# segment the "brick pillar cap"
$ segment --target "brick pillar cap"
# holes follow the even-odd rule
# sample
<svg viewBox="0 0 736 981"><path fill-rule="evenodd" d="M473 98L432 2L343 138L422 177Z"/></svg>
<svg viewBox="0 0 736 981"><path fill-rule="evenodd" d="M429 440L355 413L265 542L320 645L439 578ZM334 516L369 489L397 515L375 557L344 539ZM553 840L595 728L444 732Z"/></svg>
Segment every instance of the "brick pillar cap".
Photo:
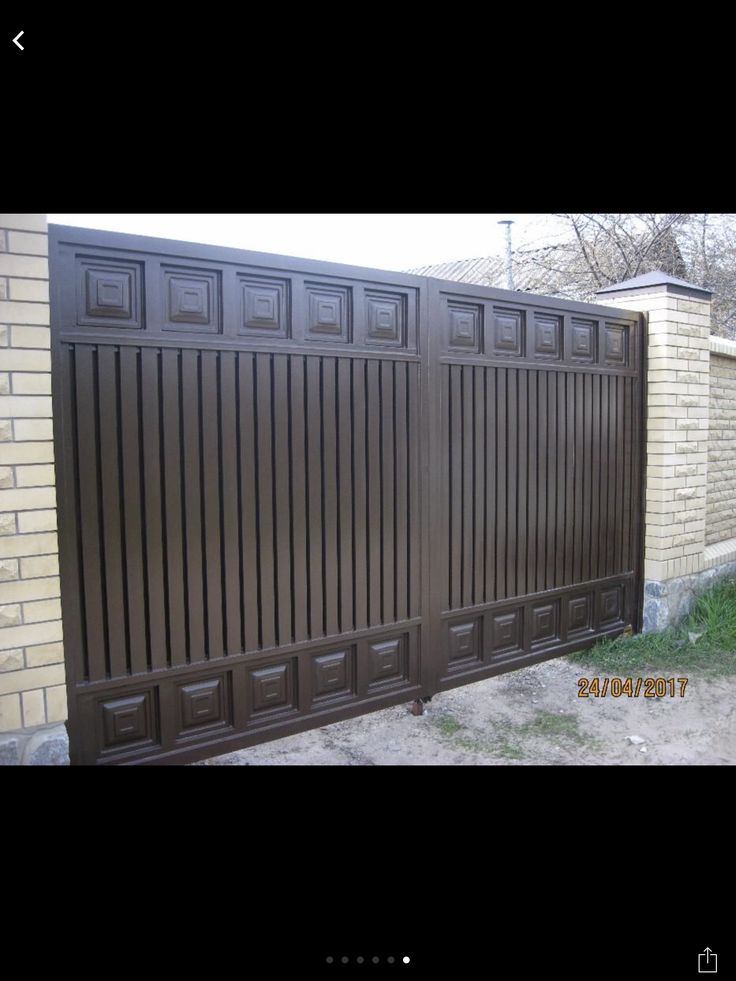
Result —
<svg viewBox="0 0 736 981"><path fill-rule="evenodd" d="M704 301L712 299L712 292L704 288L669 275L661 271L657 271L644 274L622 282L595 291L597 296L604 295L608 296L621 294L634 295L640 295L649 294L655 290L682 296L690 296Z"/></svg>

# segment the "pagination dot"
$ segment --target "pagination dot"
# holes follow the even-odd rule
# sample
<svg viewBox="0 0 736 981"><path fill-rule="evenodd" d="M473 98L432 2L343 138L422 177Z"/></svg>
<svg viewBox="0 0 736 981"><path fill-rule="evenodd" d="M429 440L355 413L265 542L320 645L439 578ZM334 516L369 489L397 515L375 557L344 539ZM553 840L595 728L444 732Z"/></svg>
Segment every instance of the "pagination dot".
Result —
<svg viewBox="0 0 736 981"><path fill-rule="evenodd" d="M410 963L410 957L408 956L404 956L403 959L403 963L406 964Z"/></svg>

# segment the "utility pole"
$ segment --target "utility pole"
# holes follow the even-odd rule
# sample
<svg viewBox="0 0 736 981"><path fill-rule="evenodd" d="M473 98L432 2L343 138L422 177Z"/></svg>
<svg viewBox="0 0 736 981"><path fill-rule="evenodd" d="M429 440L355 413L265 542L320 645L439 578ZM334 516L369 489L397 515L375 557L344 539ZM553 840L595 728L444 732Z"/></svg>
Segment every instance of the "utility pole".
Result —
<svg viewBox="0 0 736 981"><path fill-rule="evenodd" d="M502 220L497 223L506 226L506 273L507 287L510 291L514 289L512 264L511 225L515 222L511 220Z"/></svg>

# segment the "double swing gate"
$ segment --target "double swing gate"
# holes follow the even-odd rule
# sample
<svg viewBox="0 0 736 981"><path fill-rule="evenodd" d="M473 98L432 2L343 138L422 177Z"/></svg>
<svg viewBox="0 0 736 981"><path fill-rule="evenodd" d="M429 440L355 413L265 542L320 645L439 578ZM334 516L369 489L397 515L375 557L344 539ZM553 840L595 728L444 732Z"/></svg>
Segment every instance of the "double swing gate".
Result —
<svg viewBox="0 0 736 981"><path fill-rule="evenodd" d="M52 358L62 595L72 761L85 764L193 761L417 698L589 646L599 637L639 628L641 593L643 323L639 313L427 278L156 239L51 226Z"/></svg>

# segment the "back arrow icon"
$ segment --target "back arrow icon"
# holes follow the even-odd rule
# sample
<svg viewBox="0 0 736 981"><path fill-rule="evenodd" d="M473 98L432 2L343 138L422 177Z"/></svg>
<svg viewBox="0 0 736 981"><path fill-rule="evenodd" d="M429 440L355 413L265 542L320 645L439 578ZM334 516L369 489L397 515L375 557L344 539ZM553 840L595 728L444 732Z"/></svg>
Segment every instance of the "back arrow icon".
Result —
<svg viewBox="0 0 736 981"><path fill-rule="evenodd" d="M22 29L13 40L13 42L19 49L23 51L24 49L23 44L22 46L19 42L19 38L25 33Z"/></svg>

